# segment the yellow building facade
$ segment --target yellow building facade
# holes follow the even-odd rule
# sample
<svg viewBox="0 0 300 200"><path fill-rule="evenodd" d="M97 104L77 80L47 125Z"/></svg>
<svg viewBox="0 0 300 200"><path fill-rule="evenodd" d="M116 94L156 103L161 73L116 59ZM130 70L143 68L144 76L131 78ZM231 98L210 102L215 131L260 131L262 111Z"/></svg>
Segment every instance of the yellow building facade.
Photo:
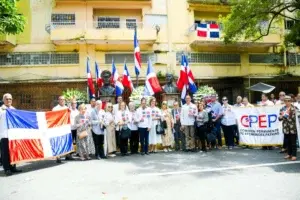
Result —
<svg viewBox="0 0 300 200"><path fill-rule="evenodd" d="M67 88L78 88L85 91L86 85L86 65L88 56L93 75L95 75L94 61L98 63L101 70L111 70L112 58L115 61L119 74L123 73L124 62L126 61L131 77L135 80L133 53L133 45L134 27L136 27L142 55L142 68L139 85L142 85L146 75L147 59L151 60L157 73L162 74L171 73L178 76L180 67L180 55L183 53L187 54L190 60L190 66L199 85L208 84L216 88L220 95L225 95L232 99L237 95L244 95L249 93L244 89L251 84L261 81L270 82L276 85L279 90L289 90L294 93L298 89L300 72L299 67L291 65L300 58L299 54L281 54L284 34L284 26L280 27L273 33L257 42L242 41L229 45L224 45L221 39L211 39L198 37L196 29L199 22L217 23L220 15L227 15L230 11L230 6L221 3L217 0L92 0L88 1L76 0L21 0L18 4L19 11L26 16L27 22L24 32L17 36L8 35L0 36L0 92L11 92L15 97L17 105L22 108L43 110L51 108L55 99ZM293 75L293 77L285 77L286 73Z"/></svg>

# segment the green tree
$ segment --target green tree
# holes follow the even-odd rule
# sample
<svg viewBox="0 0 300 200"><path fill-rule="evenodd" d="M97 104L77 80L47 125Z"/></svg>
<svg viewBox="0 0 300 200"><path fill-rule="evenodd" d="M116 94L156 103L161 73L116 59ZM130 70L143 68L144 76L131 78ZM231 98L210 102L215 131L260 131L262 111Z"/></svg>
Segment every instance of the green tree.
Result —
<svg viewBox="0 0 300 200"><path fill-rule="evenodd" d="M283 19L289 19L295 21L295 25L292 29L286 36L286 40L294 44L299 45L300 39L299 40L300 32L300 18L297 14L300 9L300 0L291 0L287 1L283 0L229 0L232 6L230 14L224 17L221 17L221 20L224 26L224 42L227 43L235 42L239 39L244 39L254 41L256 41L269 34L278 30L278 26L275 25L282 25Z"/></svg>
<svg viewBox="0 0 300 200"><path fill-rule="evenodd" d="M22 14L18 13L18 11L16 5L16 0L0 0L0 34L18 34L22 32L23 32L25 24L25 18Z"/></svg>

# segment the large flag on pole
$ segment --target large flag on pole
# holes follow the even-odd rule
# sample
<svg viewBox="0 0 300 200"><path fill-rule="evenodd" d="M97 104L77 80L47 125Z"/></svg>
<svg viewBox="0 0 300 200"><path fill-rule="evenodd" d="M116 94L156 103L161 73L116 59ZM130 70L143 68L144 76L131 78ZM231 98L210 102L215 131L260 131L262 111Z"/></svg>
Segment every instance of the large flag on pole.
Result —
<svg viewBox="0 0 300 200"><path fill-rule="evenodd" d="M89 96L89 98L95 98L95 90L94 86L91 72L89 64L89 58L87 58L87 81Z"/></svg>
<svg viewBox="0 0 300 200"><path fill-rule="evenodd" d="M139 44L137 37L137 31L135 27L134 36L134 58L135 70L136 76L139 76L141 68L141 56Z"/></svg>
<svg viewBox="0 0 300 200"><path fill-rule="evenodd" d="M117 69L113 60L112 65L112 80L115 87L116 95L117 97L122 95L124 88L121 82Z"/></svg>
<svg viewBox="0 0 300 200"><path fill-rule="evenodd" d="M130 90L131 92L134 88L130 75L129 74L129 73L126 63L124 65L124 70L122 79L122 83L124 87L128 87Z"/></svg>
<svg viewBox="0 0 300 200"><path fill-rule="evenodd" d="M11 109L6 109L6 116L7 128L9 143L10 160L12 164L24 161L31 161L47 159L67 154L73 151L70 118L70 114L68 109L56 111L42 112L35 112Z"/></svg>
<svg viewBox="0 0 300 200"><path fill-rule="evenodd" d="M154 95L154 94L162 91L162 89L159 83L159 81L157 77L151 62L149 58L148 63L148 65L146 78L145 85L145 94L150 95Z"/></svg>
<svg viewBox="0 0 300 200"><path fill-rule="evenodd" d="M194 77L192 72L189 66L187 57L184 55L182 55L181 62L181 67L180 74L179 78L177 82L177 87L178 85L179 90L181 90L181 98L184 102L186 95L189 93L187 92L194 93L197 91L197 86L196 86Z"/></svg>
<svg viewBox="0 0 300 200"><path fill-rule="evenodd" d="M95 67L96 79L96 83L99 90L103 85L103 81L101 77L101 72L102 72L97 63L96 61L95 63Z"/></svg>

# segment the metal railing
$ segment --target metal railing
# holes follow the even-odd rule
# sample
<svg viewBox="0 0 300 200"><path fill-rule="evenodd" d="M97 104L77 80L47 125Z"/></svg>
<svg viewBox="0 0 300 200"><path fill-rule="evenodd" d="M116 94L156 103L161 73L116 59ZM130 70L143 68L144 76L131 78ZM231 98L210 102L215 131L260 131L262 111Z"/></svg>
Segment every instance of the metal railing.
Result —
<svg viewBox="0 0 300 200"><path fill-rule="evenodd" d="M219 4L228 5L233 3L232 1L228 0L188 0L189 3L195 3L210 4Z"/></svg>
<svg viewBox="0 0 300 200"><path fill-rule="evenodd" d="M79 20L72 22L69 21L53 22L50 23L50 28L51 30L61 28L82 28L82 29L86 28L105 29L133 29L136 27L137 29L150 28L154 28L149 25L145 25L143 22L123 21L102 21L98 20L90 21L77 21Z"/></svg>

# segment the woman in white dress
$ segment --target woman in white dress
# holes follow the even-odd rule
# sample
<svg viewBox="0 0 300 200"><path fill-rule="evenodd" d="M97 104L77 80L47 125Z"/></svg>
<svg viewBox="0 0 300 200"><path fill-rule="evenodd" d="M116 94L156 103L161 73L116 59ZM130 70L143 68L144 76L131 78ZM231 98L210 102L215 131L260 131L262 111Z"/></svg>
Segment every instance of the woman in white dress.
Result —
<svg viewBox="0 0 300 200"><path fill-rule="evenodd" d="M154 97L150 99L150 106L152 121L151 125L151 129L149 133L149 153L155 153L157 152L156 147L157 144L162 143L161 136L156 133L156 125L159 124L159 120L161 119L161 112L159 108L157 107L156 106L156 100Z"/></svg>
<svg viewBox="0 0 300 200"><path fill-rule="evenodd" d="M105 129L106 133L107 147L107 153L109 157L115 157L116 147L115 129L114 117L112 113L113 111L113 106L111 103L107 103L106 106L106 112L104 118Z"/></svg>

